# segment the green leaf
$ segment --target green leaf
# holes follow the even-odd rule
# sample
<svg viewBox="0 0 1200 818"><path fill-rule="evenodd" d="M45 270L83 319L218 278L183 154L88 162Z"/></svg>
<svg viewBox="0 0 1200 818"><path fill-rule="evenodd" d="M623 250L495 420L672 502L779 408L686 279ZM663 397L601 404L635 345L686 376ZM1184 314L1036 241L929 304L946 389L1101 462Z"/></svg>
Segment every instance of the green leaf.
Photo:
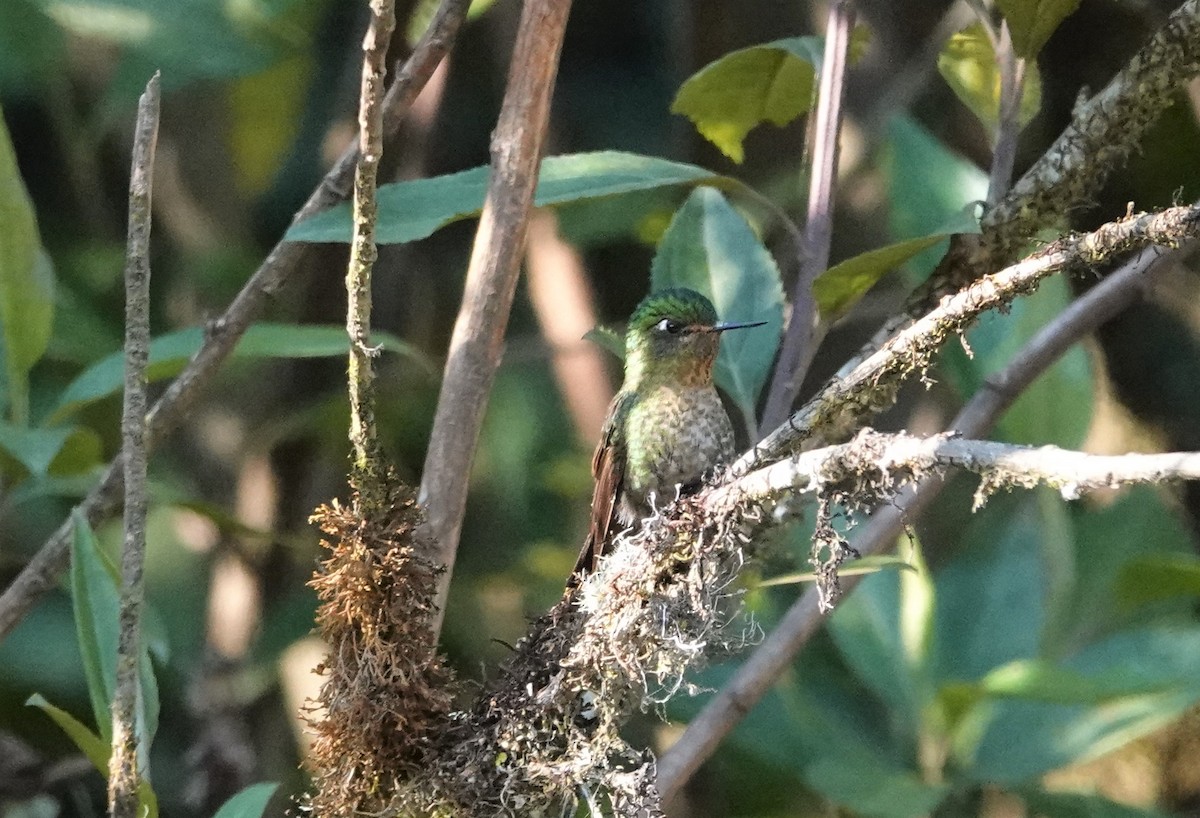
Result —
<svg viewBox="0 0 1200 818"><path fill-rule="evenodd" d="M916 818L929 815L950 791L950 786L924 783L916 772L883 763L882 759L865 753L855 756L831 756L820 758L805 769L805 775L810 785L832 800L858 814L891 818Z"/></svg>
<svg viewBox="0 0 1200 818"><path fill-rule="evenodd" d="M116 684L116 667L119 624L119 575L116 568L101 549L87 521L78 512L74 518L74 528L71 546L71 569L70 580L78 640L93 710L101 736L110 741L112 733L110 709ZM147 640L143 638L139 659L140 694L137 730L139 746L143 752L147 752L157 728L159 708L157 684L146 647Z"/></svg>
<svg viewBox="0 0 1200 818"><path fill-rule="evenodd" d="M1089 675L1047 661L1036 660L1019 660L994 669L979 682L980 693L996 698L1008 698L1068 705L1097 704L1122 697L1163 691L1169 685L1159 680L1148 680L1122 672L1104 673Z"/></svg>
<svg viewBox="0 0 1200 818"><path fill-rule="evenodd" d="M1020 56L1028 59L1036 57L1060 23L1078 8L1081 0L997 0L997 5L1008 22L1015 51Z"/></svg>
<svg viewBox="0 0 1200 818"><path fill-rule="evenodd" d="M619 359L624 361L625 353L625 344L622 335L610 327L604 326L597 326L585 333L583 340L589 341L611 353Z"/></svg>
<svg viewBox="0 0 1200 818"><path fill-rule="evenodd" d="M865 575L887 570L898 570L917 571L916 567L903 558L895 555L873 555L856 559L839 569L839 576L850 576ZM817 577L816 572L806 571L772 577L757 583L757 587L766 587L796 584L815 581Z"/></svg>
<svg viewBox="0 0 1200 818"><path fill-rule="evenodd" d="M1019 498L996 498L971 520L956 558L935 575L938 603L936 611L939 679L956 681L981 679L995 667L1017 660L1038 656L1040 633L1045 617L1046 603L1040 579L1044 572L1042 532L1046 526L1045 511L1029 494Z"/></svg>
<svg viewBox="0 0 1200 818"><path fill-rule="evenodd" d="M102 775L107 776L111 749L110 745L67 712L50 704L41 694L32 694L26 702L27 706L37 707L47 714L67 735L76 746ZM158 812L157 799L147 780L143 779L139 783L138 790L140 809L138 814L146 818L157 818Z"/></svg>
<svg viewBox="0 0 1200 818"><path fill-rule="evenodd" d="M348 341L344 327L261 323L249 327L231 354L234 359L329 357L348 354ZM87 368L61 394L48 422L59 421L85 404L121 392L124 382L124 357L117 351ZM176 375L203 344L204 330L196 327L179 331L154 339L151 344L147 378L151 382ZM437 371L424 355L411 345L387 333L374 332L371 341L385 350L403 355L432 373Z"/></svg>
<svg viewBox="0 0 1200 818"><path fill-rule="evenodd" d="M1048 816L1055 818L1170 818L1170 814L1153 808L1137 807L1113 802L1098 794L1086 793L1050 792L1038 789L1021 789L1017 793L1025 802L1029 815Z"/></svg>
<svg viewBox="0 0 1200 818"><path fill-rule="evenodd" d="M651 268L651 291L680 286L687 287L709 296L722 321L767 321L767 326L732 331L723 335L715 372L717 382L738 405L748 423L753 424L756 402L768 374L781 332L784 297L778 266L748 223L716 189L696 188L677 212L661 242Z"/></svg>
<svg viewBox="0 0 1200 818"><path fill-rule="evenodd" d="M250 785L228 799L215 814L214 818L260 818L264 811L270 799L278 787L278 783L269 782Z"/></svg>
<svg viewBox="0 0 1200 818"><path fill-rule="evenodd" d="M1016 400L1001 419L995 437L1009 442L1033 445L1053 444L1067 448L1079 448L1090 427L1094 392L1091 365L1085 350L1077 348L1069 351ZM970 358L960 345L950 345L943 358L948 372L965 397L975 394L984 384L985 378L1005 366L1016 352L1072 300L1069 285L1064 278L1052 277L1040 286L1038 291L1013 302L1006 313L990 312L983 314L966 335Z"/></svg>
<svg viewBox="0 0 1200 818"><path fill-rule="evenodd" d="M808 111L816 101L816 78L822 59L823 37L805 36L778 40L729 53L699 70L682 84L671 106L670 112L687 116L701 134L733 161L740 164L744 159L744 138L754 128L765 121L781 127ZM851 59L856 59L866 46L867 30L859 26L851 37Z"/></svg>
<svg viewBox="0 0 1200 818"><path fill-rule="evenodd" d="M983 124L990 135L995 136L999 119L1001 83L998 65L991 41L981 23L976 23L950 37L938 58L938 71L959 98ZM1038 113L1041 103L1041 80L1036 64L1030 61L1025 67L1023 91L1018 113L1019 126L1024 126Z"/></svg>
<svg viewBox="0 0 1200 818"><path fill-rule="evenodd" d="M724 178L696 166L630 153L605 151L545 158L542 163L534 205L542 207L669 186L731 183ZM453 222L477 215L481 211L491 168L484 166L449 175L384 185L379 188L377 241L383 244L403 243L418 240ZM289 229L285 238L292 241L311 242L349 242L352 226L350 205L342 204L298 223Z"/></svg>
<svg viewBox="0 0 1200 818"><path fill-rule="evenodd" d="M36 429L0 422L0 448L20 463L33 477L45 477L50 466L74 431L71 427L44 429Z"/></svg>
<svg viewBox="0 0 1200 818"><path fill-rule="evenodd" d="M409 20L406 30L406 38L410 47L414 46L427 29L435 14L440 4L439 0L419 0L409 16ZM473 0L469 5L466 19L471 20L476 18L493 6L494 0Z"/></svg>
<svg viewBox="0 0 1200 818"><path fill-rule="evenodd" d="M33 206L19 172L13 147L0 110L0 324L3 330L3 344L11 417L19 426L28 423L28 373L46 350L53 323L54 283L53 265L41 245Z"/></svg>
<svg viewBox="0 0 1200 818"><path fill-rule="evenodd" d="M1153 601L1185 596L1200 596L1200 557L1190 553L1148 555L1131 561L1124 566L1117 580L1115 589L1117 601L1123 606L1134 607Z"/></svg>
<svg viewBox="0 0 1200 818"><path fill-rule="evenodd" d="M954 222L929 235L911 239L866 252L833 266L817 277L813 285L813 291L823 320L832 321L846 314L884 275L902 265L918 254L957 233L979 233L978 221L970 212L964 211Z"/></svg>
<svg viewBox="0 0 1200 818"><path fill-rule="evenodd" d="M1147 691L1090 704L1065 705L1051 702L1007 699L987 702L976 708L955 742L955 762L974 780L1006 784L1027 781L1059 767L1096 758L1164 726L1200 700L1200 627L1148 628L1126 631L1087 648L1062 664L1067 670L1098 680L1111 690Z"/></svg>
<svg viewBox="0 0 1200 818"><path fill-rule="evenodd" d="M44 711L67 735L75 745L96 768L106 775L111 748L107 742L98 736L69 713L51 704L41 694L33 694L25 702L26 706L34 706Z"/></svg>

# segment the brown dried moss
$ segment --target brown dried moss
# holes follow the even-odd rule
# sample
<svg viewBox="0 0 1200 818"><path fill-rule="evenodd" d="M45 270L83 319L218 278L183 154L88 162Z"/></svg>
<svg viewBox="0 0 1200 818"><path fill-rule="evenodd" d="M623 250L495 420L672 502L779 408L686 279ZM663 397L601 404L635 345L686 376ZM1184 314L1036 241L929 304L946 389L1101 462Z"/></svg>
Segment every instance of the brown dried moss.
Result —
<svg viewBox="0 0 1200 818"><path fill-rule="evenodd" d="M329 653L318 669L326 678L309 724L316 734L312 749L315 790L306 806L319 816L337 816L395 814L398 807L412 797L410 782L431 757L432 737L443 729L451 706L451 675L436 652L436 642L430 627L437 576L441 569L420 556L428 551L416 547L415 537L421 514L411 488L394 486L380 514L366 516L356 496L349 509L336 502L320 507L311 518L329 538L321 543L331 552L311 582L320 600L316 626L329 645Z"/></svg>

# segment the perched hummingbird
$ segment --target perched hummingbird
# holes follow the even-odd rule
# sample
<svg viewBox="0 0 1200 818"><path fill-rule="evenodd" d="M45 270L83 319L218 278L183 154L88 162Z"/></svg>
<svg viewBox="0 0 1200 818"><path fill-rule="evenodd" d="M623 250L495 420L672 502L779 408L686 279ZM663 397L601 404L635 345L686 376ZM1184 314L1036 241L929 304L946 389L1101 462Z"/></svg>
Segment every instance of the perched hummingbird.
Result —
<svg viewBox="0 0 1200 818"><path fill-rule="evenodd" d="M651 514L651 496L667 502L675 497L676 486L695 490L709 470L729 459L734 453L733 427L715 388L712 371L718 353L720 332L763 325L767 322L719 323L712 303L701 294L681 287L652 292L636 307L627 328L624 384L612 401L591 466L595 482L589 532L568 585L573 587L591 570L620 526L629 526Z"/></svg>

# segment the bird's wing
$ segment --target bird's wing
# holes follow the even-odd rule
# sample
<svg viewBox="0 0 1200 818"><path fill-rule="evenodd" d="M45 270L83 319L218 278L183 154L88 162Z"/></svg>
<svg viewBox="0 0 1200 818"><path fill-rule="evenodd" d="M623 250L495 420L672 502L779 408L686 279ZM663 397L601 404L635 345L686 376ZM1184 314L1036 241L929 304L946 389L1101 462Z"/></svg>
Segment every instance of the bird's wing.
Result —
<svg viewBox="0 0 1200 818"><path fill-rule="evenodd" d="M602 556L607 546L617 512L617 506L624 478L626 453L623 441L617 441L617 434L636 398L635 392L619 392L613 400L597 447L593 456L592 469L594 484L589 531L568 584L572 588L586 575L595 569L597 559Z"/></svg>

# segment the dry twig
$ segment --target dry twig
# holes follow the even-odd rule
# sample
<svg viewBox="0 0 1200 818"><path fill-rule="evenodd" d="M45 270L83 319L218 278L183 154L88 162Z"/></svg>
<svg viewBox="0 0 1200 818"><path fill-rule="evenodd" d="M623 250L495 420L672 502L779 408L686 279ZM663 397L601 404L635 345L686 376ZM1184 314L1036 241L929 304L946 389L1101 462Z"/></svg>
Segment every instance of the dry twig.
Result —
<svg viewBox="0 0 1200 818"><path fill-rule="evenodd" d="M110 818L134 818L138 813L138 785L146 770L140 769L138 717L141 614L145 594L143 572L146 545L145 530L147 506L146 371L149 354L150 267L149 263L153 166L159 124L160 78L155 72L139 101L133 148L129 196L129 217L125 273L126 295L124 404L122 420L122 437L124 456L124 539L121 562L122 575L115 687L112 705L112 752L109 765L108 805Z"/></svg>

